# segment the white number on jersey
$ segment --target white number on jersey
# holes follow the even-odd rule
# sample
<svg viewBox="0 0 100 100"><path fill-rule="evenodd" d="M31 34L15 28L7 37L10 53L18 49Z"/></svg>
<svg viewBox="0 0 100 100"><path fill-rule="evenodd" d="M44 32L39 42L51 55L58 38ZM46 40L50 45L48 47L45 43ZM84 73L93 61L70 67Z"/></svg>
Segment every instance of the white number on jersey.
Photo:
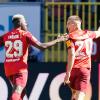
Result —
<svg viewBox="0 0 100 100"><path fill-rule="evenodd" d="M90 57L92 50L92 40L91 39L87 39L84 41L77 41L76 40L75 45L79 47L77 48L76 52L76 56L85 55L85 54L86 53L86 55L89 55ZM86 50L86 52L81 52L83 51L82 50L84 47Z"/></svg>
<svg viewBox="0 0 100 100"><path fill-rule="evenodd" d="M5 45L7 48L6 52L6 56L7 58L20 57L23 55L23 50L22 52L23 48L23 44L21 40L15 40L14 42L10 41L6 41L5 44ZM14 50L14 52L12 54L11 51Z"/></svg>
<svg viewBox="0 0 100 100"><path fill-rule="evenodd" d="M92 55L96 55L97 51L97 44L98 43L94 42L93 43Z"/></svg>

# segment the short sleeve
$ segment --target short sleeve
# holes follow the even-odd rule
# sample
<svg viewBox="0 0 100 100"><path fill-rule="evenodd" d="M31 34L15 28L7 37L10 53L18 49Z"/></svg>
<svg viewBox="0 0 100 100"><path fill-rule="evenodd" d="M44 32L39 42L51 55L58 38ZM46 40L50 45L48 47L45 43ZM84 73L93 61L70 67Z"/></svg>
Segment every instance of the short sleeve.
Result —
<svg viewBox="0 0 100 100"><path fill-rule="evenodd" d="M28 44L35 45L35 44L37 41L37 39L29 32L27 32L26 35L26 39L28 43Z"/></svg>
<svg viewBox="0 0 100 100"><path fill-rule="evenodd" d="M70 39L66 41L66 45L68 49L69 48L73 47L73 44L72 39L71 41Z"/></svg>

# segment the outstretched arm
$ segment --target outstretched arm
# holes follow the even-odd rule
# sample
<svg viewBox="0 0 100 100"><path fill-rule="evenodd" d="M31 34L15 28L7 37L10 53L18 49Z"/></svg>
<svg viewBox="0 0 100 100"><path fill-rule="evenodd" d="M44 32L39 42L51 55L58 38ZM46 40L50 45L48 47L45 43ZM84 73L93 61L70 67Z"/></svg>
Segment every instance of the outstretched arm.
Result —
<svg viewBox="0 0 100 100"><path fill-rule="evenodd" d="M96 38L99 38L100 36L100 25L97 31L93 31L96 33Z"/></svg>
<svg viewBox="0 0 100 100"><path fill-rule="evenodd" d="M42 43L39 41L33 36L31 35L33 34L29 34L26 36L27 38L28 43L36 47L37 48L41 49L45 49L56 44L56 43L64 41L65 38L63 37L65 36L61 36L54 40L46 43Z"/></svg>
<svg viewBox="0 0 100 100"><path fill-rule="evenodd" d="M54 45L60 41L57 39L54 40L46 43L42 43L37 40L35 43L35 47L39 48L40 49L45 49Z"/></svg>

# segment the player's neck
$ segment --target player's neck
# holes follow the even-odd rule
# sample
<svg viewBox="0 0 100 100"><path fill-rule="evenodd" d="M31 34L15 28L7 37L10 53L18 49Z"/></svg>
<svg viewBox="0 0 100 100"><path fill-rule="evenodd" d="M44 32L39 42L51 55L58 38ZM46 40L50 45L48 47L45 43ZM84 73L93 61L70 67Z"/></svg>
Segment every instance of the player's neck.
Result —
<svg viewBox="0 0 100 100"><path fill-rule="evenodd" d="M17 30L21 30L21 27L16 27L18 28L14 28Z"/></svg>

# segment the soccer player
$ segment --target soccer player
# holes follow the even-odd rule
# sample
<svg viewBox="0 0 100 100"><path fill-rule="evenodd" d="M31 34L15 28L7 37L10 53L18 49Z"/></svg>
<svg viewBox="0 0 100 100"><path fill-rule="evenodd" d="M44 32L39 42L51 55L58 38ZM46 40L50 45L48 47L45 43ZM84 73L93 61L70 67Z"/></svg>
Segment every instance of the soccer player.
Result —
<svg viewBox="0 0 100 100"><path fill-rule="evenodd" d="M67 27L69 32L69 38L66 42L68 50L68 62L66 68L66 74L64 80L64 84L68 84L71 88L72 92L72 96L71 100L84 100L85 95L88 84L90 80L91 66L91 59L92 45L92 41L95 37L96 38L100 37L100 29L99 27L98 31L94 31L82 30L81 27L81 20L79 16L77 16L73 15L75 16L70 16L68 19L67 23Z"/></svg>
<svg viewBox="0 0 100 100"><path fill-rule="evenodd" d="M0 46L4 45L6 54L5 55L5 60L4 65L5 73L7 77L10 81L12 85L13 89L12 94L10 98L10 100L22 100L24 95L25 95L25 88L27 81L28 76L27 61L28 51L28 47L31 45L40 49L44 49L49 47L52 46L58 42L64 41L62 40L65 38L61 37L60 37L50 42L44 43L39 42L28 30L27 28L27 24L24 16L20 14L17 14L13 16L12 21L14 28L15 29L13 29L9 32L0 37Z"/></svg>

